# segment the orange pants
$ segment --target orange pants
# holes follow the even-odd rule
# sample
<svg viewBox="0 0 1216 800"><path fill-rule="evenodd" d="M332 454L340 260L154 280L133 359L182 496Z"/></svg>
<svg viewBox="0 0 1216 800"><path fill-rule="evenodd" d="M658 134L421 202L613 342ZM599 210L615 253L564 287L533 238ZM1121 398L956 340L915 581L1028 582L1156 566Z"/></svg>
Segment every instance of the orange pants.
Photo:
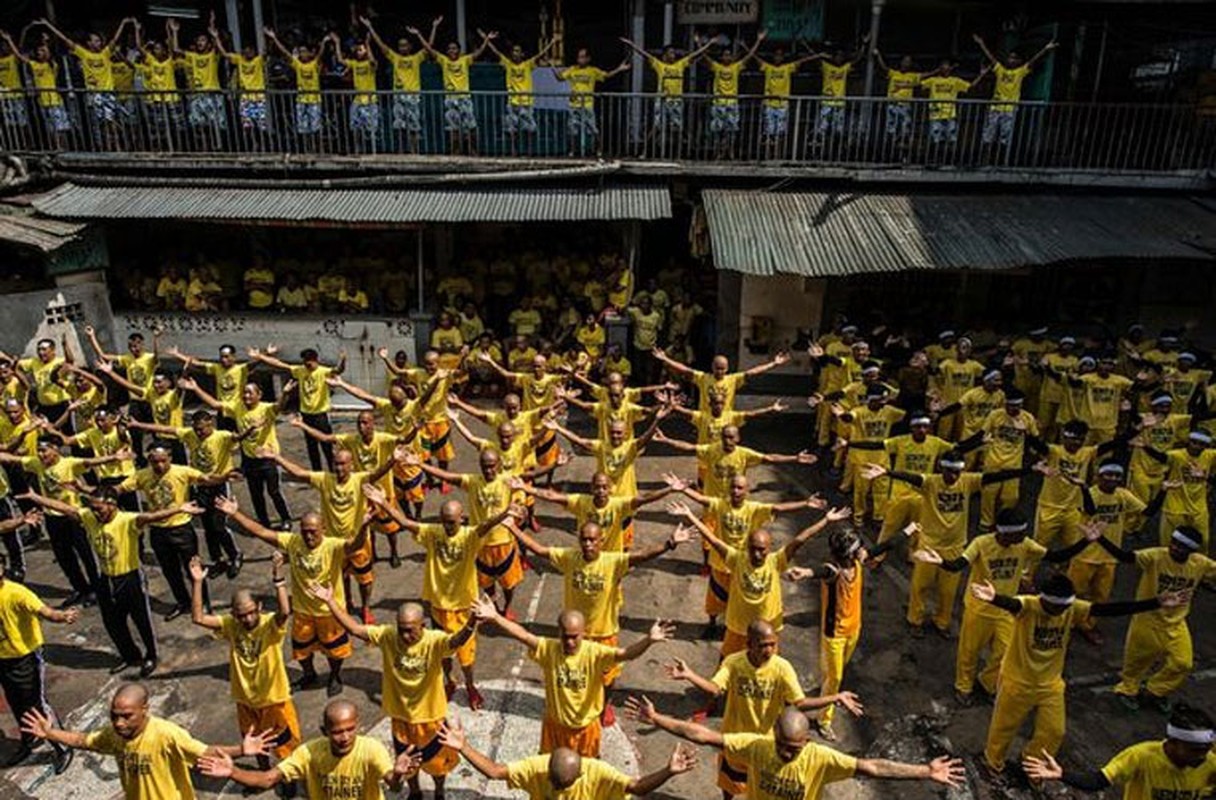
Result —
<svg viewBox="0 0 1216 800"><path fill-rule="evenodd" d="M606 646L616 648L619 643L618 633L613 635L598 637L596 636L586 635L585 640L602 644ZM618 662L610 667L603 673L605 687L609 687L622 672L622 665Z"/></svg>
<svg viewBox="0 0 1216 800"><path fill-rule="evenodd" d="M729 759L723 754L719 754L719 769L717 779L717 786L729 795L740 796L746 794L748 770L745 763Z"/></svg>
<svg viewBox="0 0 1216 800"><path fill-rule="evenodd" d="M545 714L542 725L540 753L548 753L562 746L571 749L585 757L598 758L600 754L602 731L598 716L589 724L581 728L569 728L554 721Z"/></svg>
<svg viewBox="0 0 1216 800"><path fill-rule="evenodd" d="M560 449L555 431L547 431L535 448L535 456L539 467L547 467L556 464Z"/></svg>
<svg viewBox="0 0 1216 800"><path fill-rule="evenodd" d="M342 660L350 657L354 651L349 634L333 616L316 616L300 613L293 613L292 644L293 659L302 661L318 651L323 651L328 658Z"/></svg>
<svg viewBox="0 0 1216 800"><path fill-rule="evenodd" d="M373 543L370 536L366 536L362 545L358 550L346 554L343 571L345 575L352 576L358 584L366 586L374 583L375 578L373 568Z"/></svg>
<svg viewBox="0 0 1216 800"><path fill-rule="evenodd" d="M271 731L271 741L276 757L281 760L291 754L301 741L301 733L296 710L292 701L288 701L255 708L237 702L238 727L242 735L252 728L256 732Z"/></svg>
<svg viewBox="0 0 1216 800"><path fill-rule="evenodd" d="M424 474L420 467L408 467L397 465L394 469L394 486L397 498L405 500L410 503L422 503L425 499L425 491Z"/></svg>
<svg viewBox="0 0 1216 800"><path fill-rule="evenodd" d="M437 735L444 720L416 723L392 718L392 735L395 753L399 756L408 746L413 746L421 750L421 770L432 776L443 776L449 774L459 762L460 758L458 752L441 744Z"/></svg>
<svg viewBox="0 0 1216 800"><path fill-rule="evenodd" d="M481 549L476 562L479 584L482 589L487 589L496 583L506 589L512 589L523 581L523 571L516 541L510 543L502 545L487 545Z"/></svg>
<svg viewBox="0 0 1216 800"><path fill-rule="evenodd" d="M431 611L432 620L438 628L448 633L455 633L459 631L466 625L471 614L471 609L445 609L432 606ZM456 657L462 667L468 667L475 663L477 644L476 632L456 652Z"/></svg>
<svg viewBox="0 0 1216 800"><path fill-rule="evenodd" d="M729 596L730 573L712 569L707 584L705 598L705 613L711 617L717 617L725 612Z"/></svg>
<svg viewBox="0 0 1216 800"><path fill-rule="evenodd" d="M424 423L421 433L423 447L426 452L427 460L450 462L455 456L454 446L451 441L451 433L450 424L446 419Z"/></svg>

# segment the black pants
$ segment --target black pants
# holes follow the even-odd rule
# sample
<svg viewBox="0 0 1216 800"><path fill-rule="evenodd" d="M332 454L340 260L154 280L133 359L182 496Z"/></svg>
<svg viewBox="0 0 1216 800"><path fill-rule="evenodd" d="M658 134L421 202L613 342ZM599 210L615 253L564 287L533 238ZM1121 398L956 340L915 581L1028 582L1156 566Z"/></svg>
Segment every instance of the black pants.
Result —
<svg viewBox="0 0 1216 800"><path fill-rule="evenodd" d="M94 554L84 531L79 522L69 517L47 513L45 523L54 556L73 591L83 594L95 591L98 580L98 572Z"/></svg>
<svg viewBox="0 0 1216 800"><path fill-rule="evenodd" d="M234 432L237 432L236 422L230 417L222 413L217 413L216 426L218 430Z"/></svg>
<svg viewBox="0 0 1216 800"><path fill-rule="evenodd" d="M226 516L215 507L216 498L230 496L230 491L227 483L216 486L195 486L194 491L194 500L205 509L201 517L210 562L215 563L234 560L240 551L228 526Z"/></svg>
<svg viewBox="0 0 1216 800"><path fill-rule="evenodd" d="M136 664L142 662L143 657L130 632L128 621L133 623L144 645L144 654L149 658L157 659L157 645L152 622L145 574L140 568L118 576L101 576L98 583L97 599L104 625L121 658L127 663Z"/></svg>
<svg viewBox="0 0 1216 800"><path fill-rule="evenodd" d="M153 421L151 406L146 401L131 399L128 404L128 413L132 419L140 422L149 423ZM132 448L135 454L136 465L141 468L147 465L144 448L144 431L132 428L128 431L132 444Z"/></svg>
<svg viewBox="0 0 1216 800"><path fill-rule="evenodd" d="M321 457L323 453L328 471L333 471L333 463L334 455L332 443L321 442L311 436L305 435L306 447L312 471L319 471L321 467ZM333 433L328 413L312 414L301 413L302 422L323 433Z"/></svg>
<svg viewBox="0 0 1216 800"><path fill-rule="evenodd" d="M280 478L277 464L273 460L262 458L254 458L243 456L241 469L246 479L247 486L258 522L269 527L270 522L266 506L266 495L269 495L281 520L285 521L291 518L280 485Z"/></svg>
<svg viewBox="0 0 1216 800"><path fill-rule="evenodd" d="M66 401L61 403L50 405L43 405L39 404L37 413L54 423L68 411L69 403ZM66 435L73 435L75 431L71 415L68 416L64 424L59 430Z"/></svg>
<svg viewBox="0 0 1216 800"><path fill-rule="evenodd" d="M1 535L8 561L8 565L6 577L13 579L20 583L24 581L26 567L24 553L24 547L21 537L22 527ZM18 517L22 513L11 496L6 495L0 499L0 521L6 521Z"/></svg>
<svg viewBox="0 0 1216 800"><path fill-rule="evenodd" d="M191 522L170 527L150 527L149 535L151 546L177 605L188 610L191 605L191 579L189 575L189 565L191 558L199 554L197 535ZM204 582L204 604L208 599L206 586Z"/></svg>
<svg viewBox="0 0 1216 800"><path fill-rule="evenodd" d="M0 659L0 682L6 701L19 725L23 716L29 711L36 709L46 716L58 727L57 716L45 697L44 678L44 664L41 647L25 655L10 659ZM21 739L24 746L32 748L38 741L30 734L22 733ZM53 744L55 751L62 751L62 746Z"/></svg>

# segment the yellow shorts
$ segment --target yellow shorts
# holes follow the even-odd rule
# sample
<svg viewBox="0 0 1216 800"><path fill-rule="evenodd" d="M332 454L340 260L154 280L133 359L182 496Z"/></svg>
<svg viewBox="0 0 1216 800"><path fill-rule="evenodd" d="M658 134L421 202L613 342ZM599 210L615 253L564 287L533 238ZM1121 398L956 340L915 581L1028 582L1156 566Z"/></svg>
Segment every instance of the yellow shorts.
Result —
<svg viewBox="0 0 1216 800"><path fill-rule="evenodd" d="M480 550L476 563L480 588L487 589L496 583L506 589L512 589L523 581L523 571L517 543L513 541L503 545L487 545Z"/></svg>
<svg viewBox="0 0 1216 800"><path fill-rule="evenodd" d="M427 459L446 462L452 460L455 456L455 451L451 441L451 434L450 423L445 420L424 423L421 433L423 447L426 452Z"/></svg>
<svg viewBox="0 0 1216 800"><path fill-rule="evenodd" d="M393 479L397 497L411 503L422 503L425 499L425 484L423 471L417 467L399 466L395 467Z"/></svg>
<svg viewBox="0 0 1216 800"><path fill-rule="evenodd" d="M535 448L535 456L539 467L547 467L556 463L560 449L555 431L548 431Z"/></svg>
<svg viewBox="0 0 1216 800"><path fill-rule="evenodd" d="M610 647L616 648L619 644L619 637L617 633L612 635L600 637L588 635L584 638L588 641L595 642ZM610 686L622 672L622 666L618 661L603 672L605 687Z"/></svg>
<svg viewBox="0 0 1216 800"><path fill-rule="evenodd" d="M333 616L314 616L297 612L293 614L292 639L293 660L301 660L307 658L314 652L323 651L327 657L342 660L350 657L354 651L349 634Z"/></svg>
<svg viewBox="0 0 1216 800"><path fill-rule="evenodd" d="M421 770L432 776L443 776L449 774L459 762L460 758L458 752L441 744L437 735L444 720L419 723L412 723L392 718L392 735L395 754L399 755L409 746L420 748L422 760Z"/></svg>
<svg viewBox="0 0 1216 800"><path fill-rule="evenodd" d="M466 625L471 614L471 609L445 609L431 606L431 618L437 627L447 633L453 634L459 631ZM456 657L462 667L468 667L475 663L477 644L476 632L456 652Z"/></svg>
<svg viewBox="0 0 1216 800"><path fill-rule="evenodd" d="M747 786L747 767L745 763L729 759L723 754L719 754L719 769L717 779L717 786L728 794L739 796L746 794Z"/></svg>
<svg viewBox="0 0 1216 800"><path fill-rule="evenodd" d="M362 545L358 550L346 554L343 569L345 575L354 577L355 581L361 585L371 585L374 581L373 560L373 545L371 537L366 536Z"/></svg>
<svg viewBox="0 0 1216 800"><path fill-rule="evenodd" d="M271 741L276 757L281 760L291 754L301 741L301 733L296 711L292 700L284 702L255 708L237 702L238 727L242 735L251 728L256 732L271 731Z"/></svg>
<svg viewBox="0 0 1216 800"><path fill-rule="evenodd" d="M583 757L598 758L600 754L602 731L598 717L583 728L569 728L553 721L545 714L542 725L540 753L549 753L561 747L572 749Z"/></svg>

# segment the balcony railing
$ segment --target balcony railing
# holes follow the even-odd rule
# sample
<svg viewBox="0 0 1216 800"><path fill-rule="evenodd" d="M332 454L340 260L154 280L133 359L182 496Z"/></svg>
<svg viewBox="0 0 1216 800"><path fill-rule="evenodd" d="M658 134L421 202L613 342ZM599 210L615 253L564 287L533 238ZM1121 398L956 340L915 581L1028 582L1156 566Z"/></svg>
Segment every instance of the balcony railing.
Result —
<svg viewBox="0 0 1216 800"><path fill-rule="evenodd" d="M743 95L726 104L710 95L687 94L677 101L650 94L596 94L591 109L572 108L569 94L532 94L524 106L504 92L472 92L456 103L440 92L362 94L324 89L315 105L300 103L294 90L268 90L259 98L234 92L106 95L60 90L61 106L48 106L32 91L0 93L0 148L17 153L104 152L168 155L203 154L457 154L487 157L588 158L704 163L781 163L812 167L902 167L1012 170L1176 173L1210 170L1216 162L1216 115L1203 115L1195 105L1023 102L1001 108L986 100L933 101L851 97L843 101L801 96L783 100ZM454 132L472 120L476 126L470 141Z"/></svg>

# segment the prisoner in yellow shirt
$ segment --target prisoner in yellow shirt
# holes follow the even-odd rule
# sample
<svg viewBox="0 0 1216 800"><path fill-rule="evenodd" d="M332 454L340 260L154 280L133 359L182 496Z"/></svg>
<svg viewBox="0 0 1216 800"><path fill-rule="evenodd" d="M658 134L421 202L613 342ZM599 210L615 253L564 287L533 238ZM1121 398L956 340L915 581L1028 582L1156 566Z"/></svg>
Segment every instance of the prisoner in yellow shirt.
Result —
<svg viewBox="0 0 1216 800"><path fill-rule="evenodd" d="M171 508L185 503L189 500L191 487L208 477L193 467L171 464L163 475L157 475L152 467L145 467L123 481L118 487L119 492L139 491L143 497L146 511L158 511ZM181 512L157 523L157 527L169 528L189 523L192 517L189 513Z"/></svg>
<svg viewBox="0 0 1216 800"><path fill-rule="evenodd" d="M15 54L11 54L4 56L0 56L0 93L19 90L22 85L21 74L19 64ZM11 101L12 97L7 99Z"/></svg>
<svg viewBox="0 0 1216 800"><path fill-rule="evenodd" d="M84 444L96 457L111 456L130 446L129 441L124 438L119 428L115 426L108 432L104 432L95 425L80 434ZM122 459L93 467L97 476L101 479L123 477L133 474L135 468L132 460Z"/></svg>
<svg viewBox="0 0 1216 800"><path fill-rule="evenodd" d="M726 694L722 725L723 733L766 733L770 731L787 704L794 704L805 697L792 663L776 654L758 667L752 664L745 650L726 656L710 680Z"/></svg>
<svg viewBox="0 0 1216 800"><path fill-rule="evenodd" d="M573 66L559 72L557 77L569 85L570 91L569 105L571 109L580 109L591 110L594 106L594 89L596 85L608 78L608 73L600 68L592 66Z"/></svg>
<svg viewBox="0 0 1216 800"><path fill-rule="evenodd" d="M277 454L280 450L275 424L278 414L278 407L275 403L263 402L256 403L251 407L247 407L241 399L230 403L224 403L222 407L223 413L234 421L238 434L243 434L255 427L256 431L242 440L241 448L244 455L251 458L258 458L257 452L261 449L267 449Z"/></svg>
<svg viewBox="0 0 1216 800"><path fill-rule="evenodd" d="M575 531L580 531L587 522L594 522L601 530L601 548L604 553L618 553L624 550L623 536L627 521L632 520L632 497L618 496L610 496L603 507L596 506L592 494L567 494L566 509L575 516Z"/></svg>
<svg viewBox="0 0 1216 800"><path fill-rule="evenodd" d="M963 472L953 484L947 485L941 474L924 475L920 491L924 501L921 510L920 545L935 550L947 558L957 557L957 550L962 548L967 539L968 513L971 495L980 490L982 483L982 474Z"/></svg>
<svg viewBox="0 0 1216 800"><path fill-rule="evenodd" d="M306 365L296 365L291 368L290 375L299 385L299 402L301 414L321 414L329 412L331 405L331 398L330 387L326 380L335 373L331 367L319 365L310 370Z"/></svg>
<svg viewBox="0 0 1216 800"><path fill-rule="evenodd" d="M983 464L985 472L992 472L1011 469L1020 469L1024 458L1026 437L1030 436L1037 437L1039 433L1037 422L1028 412L1022 412L1015 416L1011 415L1003 408L998 408L989 414L981 428L985 436Z"/></svg>
<svg viewBox="0 0 1216 800"><path fill-rule="evenodd" d="M1003 546L998 542L995 534L983 534L971 540L961 556L970 563L968 585L991 582L998 594L1008 596L1016 595L1024 576L1033 576L1039 563L1046 554L1046 548L1029 538L1008 546ZM964 594L964 604L983 617L1007 618L1009 613L990 604L979 600L968 591Z"/></svg>
<svg viewBox="0 0 1216 800"><path fill-rule="evenodd" d="M595 560L587 562L579 548L549 547L549 561L564 578L563 610L578 610L584 615L586 623L585 634L590 637L601 638L619 634L619 617L623 596L618 588L629 567L629 555L622 552L601 552Z"/></svg>
<svg viewBox="0 0 1216 800"><path fill-rule="evenodd" d="M205 438L200 438L193 428L182 427L176 429L176 437L186 447L189 454L189 465L202 473L216 475L224 475L234 470L233 455L237 447L236 434L230 431L215 430Z"/></svg>
<svg viewBox="0 0 1216 800"><path fill-rule="evenodd" d="M530 106L534 105L533 90L533 71L536 59L531 58L518 62L513 61L505 56L501 56L499 61L504 70L509 104L515 106Z"/></svg>
<svg viewBox="0 0 1216 800"><path fill-rule="evenodd" d="M179 61L187 75L189 88L194 92L211 91L219 91L220 87L218 75L218 55L214 50L203 53L187 51L181 54Z"/></svg>
<svg viewBox="0 0 1216 800"><path fill-rule="evenodd" d="M992 105L991 110L997 112L1013 112L1016 108L1015 104L1020 101L1023 81L1030 72L1030 65L1023 64L1015 68L1009 68L998 62L992 67L995 80L993 100L997 102Z"/></svg>
<svg viewBox="0 0 1216 800"><path fill-rule="evenodd" d="M253 630L248 630L230 614L220 615L220 627L213 631L213 638L229 642L229 674L231 694L236 703L255 709L287 702L292 698L284 662L282 645L287 631L286 622L280 624L273 613L263 612Z"/></svg>
<svg viewBox="0 0 1216 800"><path fill-rule="evenodd" d="M248 382L249 362L234 363L226 368L221 362L213 362L203 361L198 363L215 382L215 397L223 404L240 402L243 389ZM258 295L263 293L268 299L270 295L255 289L250 295L250 301L252 305ZM267 270L268 282L273 283L272 274ZM267 300L267 305L271 303L272 298Z"/></svg>
<svg viewBox="0 0 1216 800"><path fill-rule="evenodd" d="M462 477L461 487L466 493L469 500L469 520L472 525L478 525L498 515L508 507L511 501L512 492L507 484L508 476L504 473L500 473L493 480L487 481L482 474L467 474ZM499 524L485 537L483 546L498 546L511 544L515 541L513 533L506 525Z"/></svg>
<svg viewBox="0 0 1216 800"><path fill-rule="evenodd" d="M139 540L141 531L136 522L137 513L118 510L109 522L102 522L91 509L81 509L79 519L97 559L101 573L110 578L122 576L134 571L140 567L139 554Z"/></svg>
<svg viewBox="0 0 1216 800"><path fill-rule="evenodd" d="M888 73L888 84L887 95L888 99L903 101L913 99L915 88L921 84L921 74L914 72L907 72L891 69Z"/></svg>
<svg viewBox="0 0 1216 800"><path fill-rule="evenodd" d="M1085 389L1082 419L1088 423L1092 429L1107 432L1113 432L1117 425L1123 395L1134 383L1124 376L1111 374L1104 378L1098 372L1084 374L1078 377Z"/></svg>
<svg viewBox="0 0 1216 800"><path fill-rule="evenodd" d="M1201 581L1216 578L1216 561L1198 553L1191 553L1184 563L1180 563L1169 556L1169 547L1148 547L1135 551L1135 561L1139 574L1135 595L1137 601L1153 599L1166 592L1193 591ZM1191 610L1191 601L1179 606L1170 608L1160 608L1150 612L1137 615L1133 620L1138 625L1146 624L1160 629L1184 623Z"/></svg>
<svg viewBox="0 0 1216 800"><path fill-rule="evenodd" d="M703 492L709 497L726 497L729 493L730 483L736 475L746 475L747 470L762 463L764 456L757 451L738 445L730 452L726 452L722 443L697 445L696 456L699 465L705 467Z"/></svg>
<svg viewBox="0 0 1216 800"><path fill-rule="evenodd" d="M955 101L959 94L966 92L971 86L971 82L952 76L932 76L923 79L920 84L928 90L928 95L931 101L929 108L929 120L934 121L955 119L957 115L957 105Z"/></svg>
<svg viewBox="0 0 1216 800"><path fill-rule="evenodd" d="M343 607L345 600L342 573L345 560L345 540L325 536L314 549L310 549L300 533L279 533L277 539L279 548L284 552L290 565L292 609L295 613L313 616L331 616L328 605L311 595L308 587L314 583L332 588L335 604Z"/></svg>
<svg viewBox="0 0 1216 800"><path fill-rule="evenodd" d="M170 427L180 427L183 423L183 399L180 392L172 388L163 392L158 392L151 390L145 393L145 397L151 408L153 421L158 425Z"/></svg>
<svg viewBox="0 0 1216 800"><path fill-rule="evenodd" d="M812 742L807 742L792 760L786 761L778 755L773 734L739 733L723 734L725 757L747 766L747 800L816 800L821 796L824 785L852 778L856 770L857 758Z"/></svg>
<svg viewBox="0 0 1216 800"><path fill-rule="evenodd" d="M352 82L355 93L352 102L357 105L366 105L376 103L376 63L369 58L359 59L344 59L340 62L350 71Z"/></svg>
<svg viewBox="0 0 1216 800"><path fill-rule="evenodd" d="M309 61L303 61L298 58L293 58L290 62L296 78L297 98L298 103L310 105L320 104L321 100L320 89L320 59L315 57Z"/></svg>
<svg viewBox="0 0 1216 800"><path fill-rule="evenodd" d="M29 456L22 459L21 466L23 470L34 475L38 480L42 495L79 508L81 504L78 492L74 488L74 482L88 471L88 465L80 458L61 456L49 468L36 456ZM51 516L63 516L58 512L48 508L45 513Z"/></svg>
<svg viewBox="0 0 1216 800"><path fill-rule="evenodd" d="M734 400L739 389L744 385L746 378L745 373L727 373L720 380L711 373L695 372L693 381L699 393L698 411L710 411L709 398L711 393L717 394L722 397L725 410L730 411L734 409Z"/></svg>
<svg viewBox="0 0 1216 800"><path fill-rule="evenodd" d="M236 67L238 87L240 91L241 100L255 102L261 102L265 100L265 65L263 56L259 55L251 58L246 58L239 54L227 54L226 59ZM266 304L257 307L266 307L270 303Z"/></svg>
<svg viewBox="0 0 1216 800"><path fill-rule="evenodd" d="M619 407L613 407L610 402L606 401L596 404L591 413L597 422L598 436L602 439L608 438L612 424L616 422L624 423L627 438L632 439L637 424L645 418L649 411L646 407L626 401L621 403Z"/></svg>
<svg viewBox="0 0 1216 800"><path fill-rule="evenodd" d="M175 63L170 57L160 61L150 54L145 54L143 61L138 64L137 68L143 79L145 93L143 97L146 103L176 103L181 99L176 92Z"/></svg>
<svg viewBox="0 0 1216 800"><path fill-rule="evenodd" d="M445 92L452 93L467 94L469 90L469 70L473 60L472 56L468 54L461 55L454 59L442 54L437 54L436 58L441 68Z"/></svg>
<svg viewBox="0 0 1216 800"><path fill-rule="evenodd" d="M1109 494L1096 485L1089 488L1089 493L1093 502L1093 513L1085 513L1087 521L1102 523L1102 533L1105 538L1117 547L1122 547L1126 524L1127 515L1140 513L1145 510L1146 504L1138 498L1128 489L1118 486ZM1094 564L1116 564L1118 560L1097 542L1091 542L1079 555L1074 558L1075 562Z"/></svg>
<svg viewBox="0 0 1216 800"><path fill-rule="evenodd" d="M1096 446L1081 446L1074 452L1069 452L1063 445L1053 444L1048 447L1046 462L1048 469L1054 470L1056 474L1044 477L1038 500L1039 507L1055 510L1080 510L1082 503L1080 487L1068 479L1086 482L1097 451Z"/></svg>
<svg viewBox="0 0 1216 800"><path fill-rule="evenodd" d="M462 525L450 536L441 524L421 524L414 535L416 540L426 551L423 576L422 598L436 608L446 610L461 610L471 608L478 597L476 558L481 549L484 537L479 537L475 526Z"/></svg>
<svg viewBox="0 0 1216 800"><path fill-rule="evenodd" d="M709 64L713 78L714 105L738 105L738 83L740 74L744 66L744 62L738 61L726 65L711 60Z"/></svg>
<svg viewBox="0 0 1216 800"><path fill-rule="evenodd" d="M581 758L581 771L574 783L555 794L549 774L550 754L543 754L526 758L508 764L506 781L509 788L526 792L529 798L545 800L624 800L628 797L627 790L632 781L630 777L608 764L598 759L586 757Z"/></svg>
<svg viewBox="0 0 1216 800"><path fill-rule="evenodd" d="M572 655L565 655L561 640L544 637L538 639L537 648L529 653L529 657L541 667L545 683L545 716L566 728L581 729L592 723L602 712L604 701L604 673L617 663L617 649L584 639Z"/></svg>
<svg viewBox="0 0 1216 800"><path fill-rule="evenodd" d="M1211 449L1203 450L1197 455L1192 455L1185 447L1167 452L1167 481L1183 483L1181 488L1168 490L1162 508L1164 513L1170 515L1184 515L1201 519L1206 518L1208 514L1208 479L1216 462L1216 450Z"/></svg>
<svg viewBox="0 0 1216 800"><path fill-rule="evenodd" d="M826 98L823 102L823 107L842 107L844 103L843 99L847 93L847 79L853 65L849 63L837 65L825 61L820 63L822 74L821 95Z"/></svg>
<svg viewBox="0 0 1216 800"><path fill-rule="evenodd" d="M771 108L787 108L791 91L792 75L797 69L797 63L788 63L777 65L761 61L760 65L764 78L764 87L763 91L765 96L764 105Z"/></svg>
<svg viewBox="0 0 1216 800"><path fill-rule="evenodd" d="M57 90L57 67L55 63L29 60L26 65L30 71L35 89L39 90L37 96L39 106L43 108L59 107L63 106L63 100Z"/></svg>
<svg viewBox="0 0 1216 800"><path fill-rule="evenodd" d="M641 452L636 439L630 439L615 447L609 439L596 439L592 450L597 462L597 470L606 473L612 481L615 495L623 497L632 497L637 495L637 488L635 464Z"/></svg>
<svg viewBox="0 0 1216 800"><path fill-rule="evenodd" d="M30 589L8 578L0 584L0 659L15 659L27 655L41 647L44 641L38 613L45 605Z"/></svg>
<svg viewBox="0 0 1216 800"><path fill-rule="evenodd" d="M691 57L686 57L669 62L647 55L647 61L656 76L659 94L664 97L673 98L682 96L684 89L685 74L691 62Z"/></svg>
<svg viewBox="0 0 1216 800"><path fill-rule="evenodd" d="M364 735L358 735L351 750L343 756L334 756L328 738L322 737L305 742L289 756L276 765L286 782L304 781L307 797L328 800L384 800L383 782L394 770L393 760L385 746L379 741Z"/></svg>
<svg viewBox="0 0 1216 800"><path fill-rule="evenodd" d="M1087 600L1076 600L1057 616L1045 612L1038 596L1016 596L1022 608L1016 615L1012 636L1001 665L1001 681L1009 680L1027 687L1050 689L1063 688L1062 674L1068 645L1073 627L1088 620L1091 604Z"/></svg>
<svg viewBox="0 0 1216 800"><path fill-rule="evenodd" d="M149 715L144 729L132 739L124 739L109 725L102 729L85 735L84 749L115 757L118 765L119 780L127 800L192 800L195 796L190 777L190 768L207 749L205 744L195 739L184 729L172 722Z"/></svg>
<svg viewBox="0 0 1216 800"><path fill-rule="evenodd" d="M740 427L746 422L746 415L740 412L724 410L722 414L715 417L711 411L693 411L690 418L697 431L697 445L720 443L722 429L729 426Z"/></svg>
<svg viewBox="0 0 1216 800"><path fill-rule="evenodd" d="M745 499L738 507L734 506L729 497L719 496L711 496L706 516L707 523L714 531L716 536L732 548L743 549L748 536L774 518L773 505ZM727 572L727 566L715 548L709 548L709 563L712 569L722 573Z"/></svg>
<svg viewBox="0 0 1216 800"><path fill-rule="evenodd" d="M447 701L442 680L437 679L443 672L442 662L454 653L450 644L452 635L433 629L423 629L419 641L409 645L404 642L395 624L367 626L367 640L380 650L382 659L381 708L391 718L417 724L442 720L447 714Z"/></svg>
<svg viewBox="0 0 1216 800"><path fill-rule="evenodd" d="M780 583L782 574L788 568L788 561L784 547L774 553L769 553L759 567L753 566L745 549L728 548L723 560L731 575L725 623L728 630L741 635L745 634L750 624L757 619L767 621L779 632L783 626L783 602Z"/></svg>
<svg viewBox="0 0 1216 800"><path fill-rule="evenodd" d="M51 406L70 401L65 388L57 380L58 373L65 363L63 357L56 357L44 362L37 358L26 358L18 360L17 367L32 376L35 394L38 404L44 406Z"/></svg>
<svg viewBox="0 0 1216 800"><path fill-rule="evenodd" d="M404 55L390 50L383 50L384 54L392 66L394 91L410 93L418 93L421 89L420 67L426 56L426 52L419 52L408 55Z"/></svg>
<svg viewBox="0 0 1216 800"><path fill-rule="evenodd" d="M1123 786L1122 800L1196 800L1209 795L1216 782L1216 753L1210 752L1198 767L1180 768L1165 753L1162 741L1146 741L1122 750L1101 769L1103 775L1112 785Z"/></svg>
<svg viewBox="0 0 1216 800"><path fill-rule="evenodd" d="M345 481L340 482L336 474L329 472L308 472L308 482L321 495L321 511L324 522L326 535L341 538L349 542L357 535L364 519L366 502L362 489L371 475L365 472L351 472Z"/></svg>
<svg viewBox="0 0 1216 800"><path fill-rule="evenodd" d="M93 92L112 92L114 88L111 53L110 47L104 47L97 52L79 45L72 47L72 53L78 59L86 90Z"/></svg>

